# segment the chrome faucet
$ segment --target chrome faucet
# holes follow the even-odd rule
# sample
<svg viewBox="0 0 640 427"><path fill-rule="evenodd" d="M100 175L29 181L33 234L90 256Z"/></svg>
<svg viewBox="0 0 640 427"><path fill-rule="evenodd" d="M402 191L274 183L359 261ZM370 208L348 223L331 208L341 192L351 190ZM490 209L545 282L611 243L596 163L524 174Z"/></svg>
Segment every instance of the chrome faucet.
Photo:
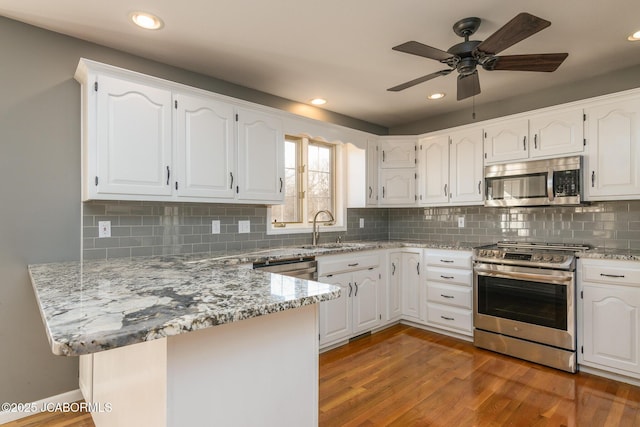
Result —
<svg viewBox="0 0 640 427"><path fill-rule="evenodd" d="M312 241L312 245L317 245L319 238L319 233L317 223L317 218L319 214L323 213L327 214L330 218L329 223L334 223L335 221L333 214L328 210L320 210L314 215L313 222Z"/></svg>

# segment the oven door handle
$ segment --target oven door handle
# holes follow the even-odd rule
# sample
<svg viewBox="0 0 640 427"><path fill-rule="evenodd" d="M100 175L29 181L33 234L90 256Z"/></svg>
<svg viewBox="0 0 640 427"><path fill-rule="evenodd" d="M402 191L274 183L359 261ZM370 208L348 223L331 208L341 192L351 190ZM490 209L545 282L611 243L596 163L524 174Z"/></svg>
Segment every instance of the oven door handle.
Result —
<svg viewBox="0 0 640 427"><path fill-rule="evenodd" d="M474 269L479 275L512 279L533 280L537 280L546 283L570 282L574 279L572 275L563 276L540 274L520 272L503 272L478 268Z"/></svg>

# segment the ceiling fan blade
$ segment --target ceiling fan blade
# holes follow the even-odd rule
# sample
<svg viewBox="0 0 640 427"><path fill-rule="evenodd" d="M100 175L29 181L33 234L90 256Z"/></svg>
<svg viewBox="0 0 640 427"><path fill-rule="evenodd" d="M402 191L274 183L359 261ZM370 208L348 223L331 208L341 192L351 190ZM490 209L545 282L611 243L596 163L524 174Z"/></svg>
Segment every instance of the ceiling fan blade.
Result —
<svg viewBox="0 0 640 427"><path fill-rule="evenodd" d="M394 50L419 56L440 61L444 61L454 56L445 51L420 43L416 41L409 41L392 48Z"/></svg>
<svg viewBox="0 0 640 427"><path fill-rule="evenodd" d="M465 76L461 75L458 76L457 93L457 100L459 101L476 95L480 93L480 87L478 73L477 71L472 72L474 73Z"/></svg>
<svg viewBox="0 0 640 427"><path fill-rule="evenodd" d="M568 56L568 53L550 53L546 54L534 54L524 55L498 56L484 69L491 70L527 71L546 72L552 72L556 70Z"/></svg>
<svg viewBox="0 0 640 427"><path fill-rule="evenodd" d="M523 40L551 25L549 21L542 19L530 14L524 12L519 14L477 46L476 49L486 54L494 55Z"/></svg>
<svg viewBox="0 0 640 427"><path fill-rule="evenodd" d="M393 91L395 92L403 90L421 83L437 77L447 75L453 71L450 69L446 69L440 71L423 76L391 88L387 89L389 91Z"/></svg>

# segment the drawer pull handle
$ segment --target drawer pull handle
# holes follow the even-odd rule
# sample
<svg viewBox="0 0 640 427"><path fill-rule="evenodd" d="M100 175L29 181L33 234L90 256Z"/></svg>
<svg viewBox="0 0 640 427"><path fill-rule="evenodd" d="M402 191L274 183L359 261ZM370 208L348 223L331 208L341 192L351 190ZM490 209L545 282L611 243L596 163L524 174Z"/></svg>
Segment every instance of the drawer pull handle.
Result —
<svg viewBox="0 0 640 427"><path fill-rule="evenodd" d="M454 279L454 276L447 276L441 275L440 277L443 279Z"/></svg>
<svg viewBox="0 0 640 427"><path fill-rule="evenodd" d="M602 273L599 275L603 277L618 278L624 278L625 276L626 275L622 275L608 274Z"/></svg>
<svg viewBox="0 0 640 427"><path fill-rule="evenodd" d="M351 264L348 264L349 267L354 267L359 265L359 263L355 263Z"/></svg>
<svg viewBox="0 0 640 427"><path fill-rule="evenodd" d="M451 299L455 298L455 297L450 295L440 294L441 297Z"/></svg>
<svg viewBox="0 0 640 427"><path fill-rule="evenodd" d="M395 275L396 267L395 263L392 263L392 275Z"/></svg>
<svg viewBox="0 0 640 427"><path fill-rule="evenodd" d="M442 316L442 314L440 317L445 320L452 321L456 320L455 319L451 317Z"/></svg>
<svg viewBox="0 0 640 427"><path fill-rule="evenodd" d="M452 260L440 259L440 262L445 263L453 263L454 261Z"/></svg>

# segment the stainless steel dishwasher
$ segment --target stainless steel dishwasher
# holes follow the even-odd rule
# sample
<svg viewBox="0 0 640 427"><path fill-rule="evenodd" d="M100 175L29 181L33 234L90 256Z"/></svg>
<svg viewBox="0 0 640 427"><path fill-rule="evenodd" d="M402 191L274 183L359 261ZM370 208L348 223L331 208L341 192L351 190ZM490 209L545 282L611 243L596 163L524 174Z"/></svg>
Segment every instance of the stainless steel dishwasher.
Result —
<svg viewBox="0 0 640 427"><path fill-rule="evenodd" d="M253 263L253 268L273 273L309 280L317 280L317 262L314 257L297 257L295 258L280 259L263 262L257 262Z"/></svg>

